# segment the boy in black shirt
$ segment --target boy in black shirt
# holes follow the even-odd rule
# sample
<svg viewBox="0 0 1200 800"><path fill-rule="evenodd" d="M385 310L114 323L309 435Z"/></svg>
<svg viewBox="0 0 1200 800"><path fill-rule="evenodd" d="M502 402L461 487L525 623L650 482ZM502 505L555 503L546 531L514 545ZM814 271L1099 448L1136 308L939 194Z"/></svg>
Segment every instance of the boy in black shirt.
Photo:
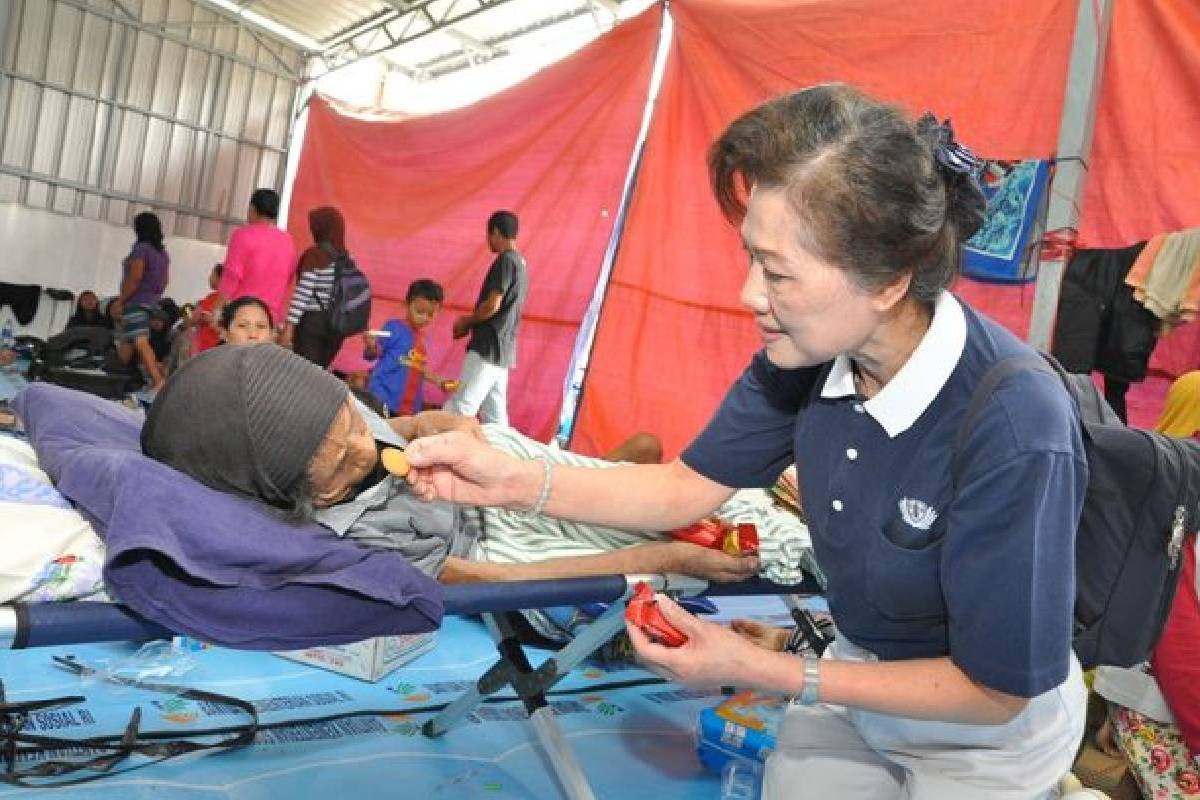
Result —
<svg viewBox="0 0 1200 800"><path fill-rule="evenodd" d="M470 335L466 356L463 363L458 391L446 402L445 408L469 416L479 415L481 421L508 424L507 389L509 370L516 364L516 341L522 308L528 291L528 276L525 262L516 246L518 219L511 211L501 210L492 214L487 223L487 243L490 251L497 254L486 275L473 311L456 319L453 326L453 336L457 339Z"/></svg>

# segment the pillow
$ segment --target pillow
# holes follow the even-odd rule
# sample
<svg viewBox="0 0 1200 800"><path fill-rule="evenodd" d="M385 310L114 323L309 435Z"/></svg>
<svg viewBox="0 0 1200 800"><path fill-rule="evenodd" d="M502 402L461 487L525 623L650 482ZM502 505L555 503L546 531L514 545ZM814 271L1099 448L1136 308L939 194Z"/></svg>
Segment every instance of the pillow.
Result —
<svg viewBox="0 0 1200 800"><path fill-rule="evenodd" d="M375 636L430 631L439 625L443 609L441 586L392 551L362 547L337 537L316 523L290 524L266 506L212 489L140 453L141 417L118 404L84 393L45 383L30 384L13 403L41 463L61 493L92 521L108 550L103 574L109 593L141 615L168 628L206 641L243 649L298 649L321 644L343 644Z"/></svg>
<svg viewBox="0 0 1200 800"><path fill-rule="evenodd" d="M10 435L0 435L0 603L36 601L58 601L94 597L102 590L101 568L104 557L104 547L90 525L53 486L49 478L38 466L36 455L28 443Z"/></svg>

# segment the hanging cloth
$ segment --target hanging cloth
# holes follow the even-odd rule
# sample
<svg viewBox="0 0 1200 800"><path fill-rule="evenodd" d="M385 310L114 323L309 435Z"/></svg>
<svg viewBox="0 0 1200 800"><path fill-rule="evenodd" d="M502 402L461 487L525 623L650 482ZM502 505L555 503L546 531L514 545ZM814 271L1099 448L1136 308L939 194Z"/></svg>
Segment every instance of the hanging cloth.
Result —
<svg viewBox="0 0 1200 800"><path fill-rule="evenodd" d="M1030 247L1034 231L1040 225L1050 164L1044 160L1030 160L1017 163L999 183L984 188L987 199L987 212L982 226L964 245L962 269L965 276L982 282L1010 284L1031 282L1037 278L1037 249Z"/></svg>
<svg viewBox="0 0 1200 800"><path fill-rule="evenodd" d="M1070 373L1086 373L1097 370L1112 378L1132 383L1143 380L1156 342L1157 321L1150 312L1133 298L1133 289L1124 281L1146 244L1140 243L1121 249L1078 249L1068 265L1061 288L1053 341L1052 353Z"/></svg>
<svg viewBox="0 0 1200 800"><path fill-rule="evenodd" d="M1200 304L1200 227L1167 235L1160 241L1151 261L1146 257L1140 258L1126 279L1126 283L1133 287L1135 299L1143 303L1162 323L1164 333L1183 323L1196 319Z"/></svg>
<svg viewBox="0 0 1200 800"><path fill-rule="evenodd" d="M41 285L23 284L16 284L4 282L0 282L0 308L6 305L11 307L18 323L23 326L27 325L35 318L42 289Z"/></svg>

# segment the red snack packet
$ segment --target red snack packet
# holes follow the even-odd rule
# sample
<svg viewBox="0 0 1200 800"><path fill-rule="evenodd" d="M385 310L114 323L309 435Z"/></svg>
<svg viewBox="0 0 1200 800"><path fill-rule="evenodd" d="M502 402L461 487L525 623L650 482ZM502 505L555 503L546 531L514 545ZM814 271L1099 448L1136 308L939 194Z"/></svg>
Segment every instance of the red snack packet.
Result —
<svg viewBox="0 0 1200 800"><path fill-rule="evenodd" d="M753 554L758 552L759 542L756 526L751 523L741 523L734 525L713 518L709 518L672 532L673 538L693 543L703 547L720 550L731 555Z"/></svg>
<svg viewBox="0 0 1200 800"><path fill-rule="evenodd" d="M719 520L708 518L672 532L672 537L678 540L686 541L704 547L721 549L724 531L722 524Z"/></svg>
<svg viewBox="0 0 1200 800"><path fill-rule="evenodd" d="M756 526L752 523L740 523L726 530L722 543L722 550L726 553L732 555L754 554L758 552L759 542Z"/></svg>
<svg viewBox="0 0 1200 800"><path fill-rule="evenodd" d="M626 608L625 618L640 629L653 641L668 647L678 647L688 642L687 637L672 626L663 616L654 597L654 592L646 582L642 581L635 587L635 591Z"/></svg>

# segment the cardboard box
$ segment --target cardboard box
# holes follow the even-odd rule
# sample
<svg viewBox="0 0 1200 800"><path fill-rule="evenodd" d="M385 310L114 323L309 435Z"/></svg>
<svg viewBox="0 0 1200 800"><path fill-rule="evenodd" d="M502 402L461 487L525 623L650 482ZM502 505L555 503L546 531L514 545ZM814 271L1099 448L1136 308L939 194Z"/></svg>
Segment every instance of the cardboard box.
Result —
<svg viewBox="0 0 1200 800"><path fill-rule="evenodd" d="M1114 798L1127 778L1131 779L1128 763L1123 757L1110 756L1098 749L1090 743L1086 743L1081 749L1072 770L1086 788L1099 789Z"/></svg>
<svg viewBox="0 0 1200 800"><path fill-rule="evenodd" d="M376 682L404 664L409 663L434 647L436 633L428 633L379 637L345 645L321 646L292 651L278 651L274 654L287 659L319 667L365 681Z"/></svg>
<svg viewBox="0 0 1200 800"><path fill-rule="evenodd" d="M715 772L721 773L729 759L741 758L752 762L763 763L767 755L774 750L777 731L789 701L786 697L748 691L743 691L725 700L714 708L704 709L698 717L697 753L702 764Z"/></svg>

